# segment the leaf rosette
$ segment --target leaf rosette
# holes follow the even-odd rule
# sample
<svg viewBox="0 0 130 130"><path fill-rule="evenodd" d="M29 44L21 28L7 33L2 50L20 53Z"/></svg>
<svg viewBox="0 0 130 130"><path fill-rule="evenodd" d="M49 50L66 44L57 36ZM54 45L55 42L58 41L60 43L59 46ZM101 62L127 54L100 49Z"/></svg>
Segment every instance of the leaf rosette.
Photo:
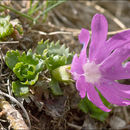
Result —
<svg viewBox="0 0 130 130"><path fill-rule="evenodd" d="M36 49L36 53L42 56L40 57L45 60L45 65L46 67L49 71L51 75L51 79L50 86L51 89L53 94L56 95L61 95L63 94L59 84L59 82L63 82L68 83L72 80L70 78L71 76L68 72L69 68L69 64L71 64L73 56L73 55L74 54L69 52L69 48L66 48L64 44L60 45L60 43L59 41L55 42L49 42L49 40L43 41L42 39L38 44Z"/></svg>
<svg viewBox="0 0 130 130"><path fill-rule="evenodd" d="M20 80L21 81L23 82L21 82L22 84L33 85L38 79L38 73L36 73L36 66L26 63L20 62L18 63L17 63L13 69L13 71Z"/></svg>
<svg viewBox="0 0 130 130"><path fill-rule="evenodd" d="M39 72L44 68L44 61L41 59L39 59L39 56L35 54L33 54L31 48L27 53L27 55L24 51L21 56L18 51L11 51L7 52L5 59L6 63L9 68L13 70L13 71L19 79L21 83L21 84L28 85L34 85L38 79ZM13 59L13 63L12 61L11 59Z"/></svg>
<svg viewBox="0 0 130 130"><path fill-rule="evenodd" d="M59 67L64 65L71 64L72 58L73 58L73 54L69 52L69 48L66 48L64 44L62 45L61 46L59 41L55 42L57 43L53 42L49 43L49 40L47 40L43 42L43 39L42 41L38 43L38 45L36 49L36 53L43 56L42 57L44 60L45 58L46 66L50 71L51 71Z"/></svg>
<svg viewBox="0 0 130 130"><path fill-rule="evenodd" d="M10 17L8 16L4 18L2 17L0 17L0 39L4 38L12 34L14 30L13 26L10 22Z"/></svg>

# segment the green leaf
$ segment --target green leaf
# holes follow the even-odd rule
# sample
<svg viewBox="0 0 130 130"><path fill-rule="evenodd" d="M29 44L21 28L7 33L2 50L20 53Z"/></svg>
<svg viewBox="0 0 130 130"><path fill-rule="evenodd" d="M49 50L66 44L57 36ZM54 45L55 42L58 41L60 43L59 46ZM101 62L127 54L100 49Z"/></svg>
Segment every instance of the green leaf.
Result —
<svg viewBox="0 0 130 130"><path fill-rule="evenodd" d="M52 70L57 68L58 67L68 64L70 64L72 60L73 56L73 54L71 53L69 53L69 48L66 48L64 44L62 45L61 46L58 40L56 43L52 42L51 43L47 45L47 49L45 51L44 49L43 55L47 57L47 64L50 68L48 69Z"/></svg>
<svg viewBox="0 0 130 130"><path fill-rule="evenodd" d="M21 81L25 81L27 79L32 79L32 76L33 78L35 74L36 76L36 71L35 73L36 69L34 65L33 65L21 62L18 62L13 69L13 71L16 75Z"/></svg>
<svg viewBox="0 0 130 130"><path fill-rule="evenodd" d="M38 79L38 77L39 73L36 73L36 66L29 64L24 63L22 62L18 62L13 69L13 71L20 80L21 82L21 84L28 85L34 85Z"/></svg>
<svg viewBox="0 0 130 130"><path fill-rule="evenodd" d="M53 55L54 56L56 55L61 56L65 56L67 59L68 57L71 59L73 58L71 58L70 57L72 57L72 55L73 54L69 53L69 48L66 48L64 44L62 45L61 46L58 40L55 44L53 41L50 43L49 44L49 40L46 40L44 43L43 40L40 41L40 43L39 41L36 49L36 53L42 55L43 53L43 56L49 57Z"/></svg>
<svg viewBox="0 0 130 130"><path fill-rule="evenodd" d="M87 100L86 98L82 99L81 98L79 105L78 105L81 110L85 113L88 113L89 111Z"/></svg>
<svg viewBox="0 0 130 130"><path fill-rule="evenodd" d="M16 64L17 64L18 60L18 58L20 55L18 50L15 51L13 50L9 51L6 53L5 61L7 66L11 69L13 69Z"/></svg>
<svg viewBox="0 0 130 130"><path fill-rule="evenodd" d="M53 70L52 71L52 76L55 77L55 78L57 81L68 82L72 81L71 74L69 73L70 67L70 65L63 65L65 66L61 66Z"/></svg>
<svg viewBox="0 0 130 130"><path fill-rule="evenodd" d="M53 70L59 67L60 66L62 66L66 64L66 60L67 61L65 56L61 56L57 55L53 56L55 55L51 55L50 57L46 58L45 62L46 60L46 65L49 70Z"/></svg>
<svg viewBox="0 0 130 130"><path fill-rule="evenodd" d="M21 25L17 23L15 26L15 28L18 32L21 36L23 33L23 29L22 25Z"/></svg>
<svg viewBox="0 0 130 130"><path fill-rule="evenodd" d="M57 0L51 1L53 0L49 1L51 0L47 0L47 7L44 11L43 14L49 13L47 12L51 10L52 10L52 9L66 1L68 0Z"/></svg>
<svg viewBox="0 0 130 130"><path fill-rule="evenodd" d="M34 77L30 79L26 79L26 81L25 82L21 82L21 84L28 85L33 85L37 82L39 74L38 72L35 76L34 74Z"/></svg>
<svg viewBox="0 0 130 130"><path fill-rule="evenodd" d="M69 64L72 62L73 54L71 53L69 53L69 48L66 48L65 45L60 45L59 41L58 40L55 44L54 42L49 43L49 40L46 40L44 43L43 41L43 40L39 42L36 49L36 53L40 55L42 55L42 57L45 61L46 66L49 70L53 70L59 67L64 65Z"/></svg>
<svg viewBox="0 0 130 130"><path fill-rule="evenodd" d="M41 13L35 18L35 21L38 21L39 18L41 18L41 15L43 17L43 22L45 22L47 17L47 14L48 12L57 6L68 0L46 0L46 3L45 3L46 5L44 6L44 11ZM41 8L40 6L39 8ZM41 5L42 6L42 5ZM43 8L43 7L42 7Z"/></svg>
<svg viewBox="0 0 130 130"><path fill-rule="evenodd" d="M43 60L43 59L40 58L42 57L34 53L33 55L31 48L27 53L27 55L24 51L21 56L19 53L19 51L12 51L14 50L7 52L5 59L5 61L8 67L11 68L16 75L18 77L22 84L29 85L34 85L38 79L39 72L41 72L44 68L44 64L45 64Z"/></svg>
<svg viewBox="0 0 130 130"><path fill-rule="evenodd" d="M107 118L109 114L110 113L106 112L103 111L97 107L90 101L89 101L87 97L83 99L82 98L79 104L79 107L83 112L91 114L90 115L90 116L101 121L105 121L106 117ZM108 107L108 104L107 105Z"/></svg>
<svg viewBox="0 0 130 130"><path fill-rule="evenodd" d="M4 38L12 34L14 30L13 25L9 22L10 18L8 15L7 17L3 18L4 17L0 17L0 39Z"/></svg>
<svg viewBox="0 0 130 130"><path fill-rule="evenodd" d="M43 70L45 66L45 61L41 59L39 59L38 64L36 66L36 72L39 72Z"/></svg>
<svg viewBox="0 0 130 130"><path fill-rule="evenodd" d="M59 85L58 81L57 81L53 78L52 77L50 84L51 87L50 87L52 91L53 94L56 95L62 95L63 94Z"/></svg>
<svg viewBox="0 0 130 130"><path fill-rule="evenodd" d="M47 54L48 56L53 54L54 55L64 56L68 57L69 55L69 48L66 48L64 44L62 45L61 46L59 41L55 42L57 43L51 42L50 45L47 46Z"/></svg>
<svg viewBox="0 0 130 130"><path fill-rule="evenodd" d="M39 1L37 1L34 5L33 3L33 7L31 3L31 7L28 9L28 13L27 14L31 16L34 12L35 14L35 11L38 7Z"/></svg>
<svg viewBox="0 0 130 130"><path fill-rule="evenodd" d="M21 62L34 65L36 66L36 72L39 72L43 70L44 68L44 64L45 64L43 60L44 59L41 59L39 55L35 54L36 53L33 54L31 49L29 49L27 53L27 55L24 51L21 56L18 57L19 62Z"/></svg>
<svg viewBox="0 0 130 130"><path fill-rule="evenodd" d="M43 41L42 39L39 43L38 41L38 44L36 48L36 53L40 55L42 55L44 50L47 49L47 45L49 41L50 40L47 40L43 42Z"/></svg>
<svg viewBox="0 0 130 130"><path fill-rule="evenodd" d="M29 49L27 53L27 55L24 51L21 56L18 57L19 61L25 63L32 64L36 65L38 62L38 61L34 54L33 54L31 49Z"/></svg>
<svg viewBox="0 0 130 130"><path fill-rule="evenodd" d="M69 53L68 56L67 60L67 64L71 64L72 62L72 58L73 60L74 53Z"/></svg>
<svg viewBox="0 0 130 130"><path fill-rule="evenodd" d="M12 82L12 90L14 94L14 95L19 97L20 96L26 96L29 92L29 87L20 83L20 81L14 81L16 82Z"/></svg>

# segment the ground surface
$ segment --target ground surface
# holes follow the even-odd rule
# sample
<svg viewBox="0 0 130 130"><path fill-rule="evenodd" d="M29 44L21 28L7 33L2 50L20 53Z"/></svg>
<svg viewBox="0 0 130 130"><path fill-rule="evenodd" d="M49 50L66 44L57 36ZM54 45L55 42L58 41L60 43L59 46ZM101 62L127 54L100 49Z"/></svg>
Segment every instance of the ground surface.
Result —
<svg viewBox="0 0 130 130"><path fill-rule="evenodd" d="M12 19L17 18L20 20L24 30L24 36L18 40L20 44L4 44L0 45L1 50L3 55L5 55L8 49L17 49L21 51L25 51L30 48L35 49L37 42L42 39L46 40L48 38L55 41L60 40L61 44L65 44L66 46L70 47L70 50L79 53L81 48L77 37L79 32L82 27L86 28L90 30L91 19L95 13L101 13L104 8L104 14L108 20L109 24L109 31L114 31L122 29L129 28L130 26L130 1L110 1L101 2L95 1L94 3L85 1L75 1L71 0L63 4L50 11L47 18L47 22L43 23L39 19L39 21L36 25L32 25L27 19L14 13L15 12L10 12L11 17ZM32 97L27 100L23 102L23 104L27 111L29 115L31 122L32 126L32 130L74 130L78 129L82 130L93 129L109 129L107 128L115 129L115 128L119 129L119 127L123 129L130 129L130 107L119 107L115 106L109 116L104 123L92 118L78 109L77 105L80 99L77 92L76 92L74 84L70 85L70 86L62 84L60 86L64 92L64 96L54 96L50 93L48 89L45 89L46 84L43 84L43 88L42 86L40 91L36 89L35 93ZM11 71L7 67L1 57L1 75L2 73L0 80L1 90L8 93L8 86L14 77ZM13 6L20 11L24 8L28 1L21 1L19 2L13 1ZM39 31L49 33L54 32L53 35L49 34L45 35L40 33ZM117 18L121 21L115 22L113 18ZM4 127L8 124L1 122ZM22 113L23 110L17 109ZM128 80L126 84L130 84ZM61 31L68 33L61 33ZM18 99L21 103L20 99Z"/></svg>

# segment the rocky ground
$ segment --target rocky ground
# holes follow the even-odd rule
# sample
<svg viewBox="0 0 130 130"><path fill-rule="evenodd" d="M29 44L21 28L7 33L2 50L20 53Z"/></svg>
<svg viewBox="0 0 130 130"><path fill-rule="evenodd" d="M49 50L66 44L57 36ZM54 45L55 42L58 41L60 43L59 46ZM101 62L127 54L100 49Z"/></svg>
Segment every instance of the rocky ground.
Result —
<svg viewBox="0 0 130 130"><path fill-rule="evenodd" d="M0 60L0 71L1 75L0 82L1 90L7 93L12 80L13 80L14 76L4 63L4 57L8 49L17 49L21 51L26 51L31 47L34 51L38 41L43 40L49 39L54 41L61 40L61 44L65 44L72 51L79 53L81 48L77 37L79 33L81 28L86 28L90 30L91 20L95 13L103 13L108 20L109 26L109 33L108 38L114 34L118 31L125 29L130 28L130 1L110 1L104 0L104 2L96 1L88 1L68 0L68 1L58 6L50 11L45 22L40 18L37 24L33 25L29 20L11 11L8 12L12 19L19 19L23 27L24 31L24 35L19 39L14 40L20 42L16 43L0 44L0 49L1 53ZM100 129L130 129L130 107L122 107L114 106L107 119L103 122L97 120L93 118L88 114L84 114L78 107L77 105L80 99L78 94L75 89L75 84L68 85L64 84L60 84L61 87L64 93L63 96L55 96L50 93L48 89L40 88L35 90L35 94L31 96L26 100L22 100L18 98L17 100L22 103L28 113L32 126L32 130L77 130ZM6 3L10 6L20 11L27 12L28 8L29 1L24 1L14 1L11 3ZM8 129L9 124L5 118L5 117L1 116L0 121L1 129ZM21 114L26 122L27 121L21 109L15 105L16 104L7 98L6 100L16 108ZM129 80L121 81L124 83L130 84ZM43 87L47 85L44 83ZM34 16L38 14L34 14Z"/></svg>

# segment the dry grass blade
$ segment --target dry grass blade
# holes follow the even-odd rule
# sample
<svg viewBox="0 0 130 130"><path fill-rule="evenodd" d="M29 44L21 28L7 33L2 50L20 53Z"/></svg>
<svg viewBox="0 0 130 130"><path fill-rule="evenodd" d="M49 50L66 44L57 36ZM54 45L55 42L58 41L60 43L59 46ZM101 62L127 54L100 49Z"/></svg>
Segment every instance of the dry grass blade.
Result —
<svg viewBox="0 0 130 130"><path fill-rule="evenodd" d="M3 110L5 114L7 118L7 119L10 123L10 128L11 126L14 130L23 129L29 130L29 129L25 123L20 113L9 104L9 102L7 102L1 95L0 100L0 107L2 110L2 112Z"/></svg>
<svg viewBox="0 0 130 130"><path fill-rule="evenodd" d="M7 118L10 122L12 126L12 128L16 129L17 130L18 130L19 127L21 129L23 125L24 130L26 128L28 130L30 127L31 129L31 125L29 117L27 112L21 103L20 103L13 97L1 91L0 90L0 95L2 95L0 99L0 106L2 109L3 110L6 112ZM2 96L8 97L11 101L15 102L18 106L20 106L24 113L27 119L29 126L29 128L28 128L24 122L24 119L23 121L22 117L18 111L16 110L6 101L4 99ZM19 118L14 118L17 117ZM15 116L16 115L18 116Z"/></svg>
<svg viewBox="0 0 130 130"><path fill-rule="evenodd" d="M97 2L91 2L87 1L86 4L88 6L92 6L93 7L100 12L104 14L114 21L121 29L126 29L126 26L121 22L123 21L121 21L116 17L113 15L107 10L97 4L95 3Z"/></svg>
<svg viewBox="0 0 130 130"><path fill-rule="evenodd" d="M52 24L50 26L59 30L61 31L51 32L49 33L35 30L31 30L32 32L37 33L41 35L46 35L44 36L49 35L47 36L51 35L55 35L59 34L66 35L72 35L76 37L78 36L81 30L79 29L70 28L64 27L60 27L59 29L59 27ZM128 29L123 29L115 31L108 32L108 35L114 35L123 31L125 31L130 30L130 28L126 28ZM91 33L93 32L89 31L90 35L91 35Z"/></svg>
<svg viewBox="0 0 130 130"><path fill-rule="evenodd" d="M18 41L5 41L3 42L4 41L0 42L0 44L18 44L20 42Z"/></svg>

